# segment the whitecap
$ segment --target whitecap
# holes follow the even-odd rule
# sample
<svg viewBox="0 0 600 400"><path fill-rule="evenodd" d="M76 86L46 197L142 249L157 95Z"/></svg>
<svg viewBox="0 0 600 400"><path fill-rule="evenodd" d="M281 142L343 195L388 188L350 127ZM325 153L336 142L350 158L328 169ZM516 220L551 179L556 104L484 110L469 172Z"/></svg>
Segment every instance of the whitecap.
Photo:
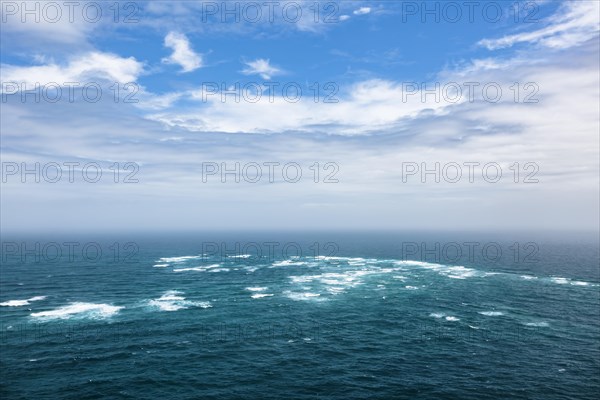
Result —
<svg viewBox="0 0 600 400"><path fill-rule="evenodd" d="M161 258L157 261L167 263L178 263L194 259L199 259L203 256L199 255L197 256L191 256L171 257L165 257Z"/></svg>
<svg viewBox="0 0 600 400"><path fill-rule="evenodd" d="M257 293L252 295L251 298L258 299L256 298L272 297L273 295L274 294Z"/></svg>
<svg viewBox="0 0 600 400"><path fill-rule="evenodd" d="M302 292L302 293L287 291L283 293L289 298L293 300L300 301L311 301L309 300L317 301L324 300L326 299L321 298L319 293L306 292Z"/></svg>
<svg viewBox="0 0 600 400"><path fill-rule="evenodd" d="M487 316L500 316L505 315L501 312L497 311L481 311L483 312L478 312L479 314Z"/></svg>
<svg viewBox="0 0 600 400"><path fill-rule="evenodd" d="M22 300L10 300L6 302L0 303L0 306L13 307L18 307L28 305L32 302L36 301L40 301L46 299L46 296L35 296L33 297L28 299Z"/></svg>
<svg viewBox="0 0 600 400"><path fill-rule="evenodd" d="M106 304L87 303L81 302L75 302L54 310L34 313L31 314L31 317L43 320L64 319L78 318L95 319L104 319L109 318L117 314L123 307Z"/></svg>
<svg viewBox="0 0 600 400"><path fill-rule="evenodd" d="M183 293L175 290L171 290L164 293L161 297L157 299L151 300L147 303L152 307L157 308L162 311L176 311L182 309L186 309L190 307L194 307L209 308L213 306L208 302L200 302L188 301L185 297L181 296Z"/></svg>
<svg viewBox="0 0 600 400"><path fill-rule="evenodd" d="M171 264L156 264L152 266L155 268L164 268L169 266Z"/></svg>
<svg viewBox="0 0 600 400"><path fill-rule="evenodd" d="M571 285L582 286L589 286L590 284L589 282L579 281L571 281L570 283Z"/></svg>
<svg viewBox="0 0 600 400"><path fill-rule="evenodd" d="M300 261L284 260L282 261L274 262L271 267L294 266L297 266L306 265L306 262Z"/></svg>
<svg viewBox="0 0 600 400"><path fill-rule="evenodd" d="M290 276L289 279L290 279L295 283L302 283L311 282L316 278L313 276Z"/></svg>
<svg viewBox="0 0 600 400"><path fill-rule="evenodd" d="M256 292L264 291L268 289L268 287L246 287L248 288L244 288L249 291Z"/></svg>
<svg viewBox="0 0 600 400"><path fill-rule="evenodd" d="M553 277L552 276L551 281L558 284L567 284L569 283L568 279L560 277Z"/></svg>
<svg viewBox="0 0 600 400"><path fill-rule="evenodd" d="M249 258L252 256L248 254L243 254L241 255L228 255L228 258L240 258L244 259Z"/></svg>
<svg viewBox="0 0 600 400"><path fill-rule="evenodd" d="M206 271L206 267L200 266L196 267L180 268L173 269L173 272L181 272L194 271L198 271L202 272Z"/></svg>
<svg viewBox="0 0 600 400"><path fill-rule="evenodd" d="M446 270L439 272L453 279L464 279L476 276L478 275L478 271L474 270L475 269L468 268L461 266L456 266L452 267L448 267Z"/></svg>
<svg viewBox="0 0 600 400"><path fill-rule="evenodd" d="M30 304L28 300L8 300L10 301L0 303L0 306L11 307L17 307L26 305Z"/></svg>
<svg viewBox="0 0 600 400"><path fill-rule="evenodd" d="M437 313L430 313L429 316L434 318L438 318L437 319L445 317L447 315L444 313L439 312Z"/></svg>
<svg viewBox="0 0 600 400"><path fill-rule="evenodd" d="M433 263L420 261L410 260L403 260L401 261L394 261L394 264L402 266L406 265L407 266L418 266L430 269L440 269L444 267L444 265L440 264Z"/></svg>
<svg viewBox="0 0 600 400"><path fill-rule="evenodd" d="M179 268L173 269L173 272L178 272L197 271L203 272L205 271L212 268L217 268L222 266L219 264L211 264L213 265L203 266L191 267L183 268Z"/></svg>
<svg viewBox="0 0 600 400"><path fill-rule="evenodd" d="M208 272L214 273L219 272L228 272L231 270L228 268L217 268L213 269L209 269Z"/></svg>
<svg viewBox="0 0 600 400"><path fill-rule="evenodd" d="M550 325L546 322L530 322L525 324L526 326L537 327L547 327Z"/></svg>
<svg viewBox="0 0 600 400"><path fill-rule="evenodd" d="M357 257L346 257L326 256L317 256L316 258L320 260L345 261L362 262L367 261L363 258Z"/></svg>
<svg viewBox="0 0 600 400"><path fill-rule="evenodd" d="M447 321L456 322L454 321L459 321L460 319L456 317L452 316L446 316L445 319Z"/></svg>

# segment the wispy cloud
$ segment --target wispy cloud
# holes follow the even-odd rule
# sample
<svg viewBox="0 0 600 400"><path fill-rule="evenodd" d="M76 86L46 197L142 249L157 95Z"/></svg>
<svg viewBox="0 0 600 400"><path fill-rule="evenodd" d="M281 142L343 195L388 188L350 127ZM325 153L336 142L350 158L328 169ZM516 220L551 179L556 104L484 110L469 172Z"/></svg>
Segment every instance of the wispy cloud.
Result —
<svg viewBox="0 0 600 400"><path fill-rule="evenodd" d="M3 64L0 73L3 82L12 82L23 83L30 87L37 83L44 85L52 82L61 85L71 82L82 82L83 80L102 79L120 83L135 82L143 71L143 64L132 57L124 58L114 54L95 51L72 57L67 63L61 65L53 62L44 65L30 66L18 66Z"/></svg>
<svg viewBox="0 0 600 400"><path fill-rule="evenodd" d="M353 14L356 15L365 15L370 13L371 12L371 8L369 7L360 7L360 8L353 11Z"/></svg>
<svg viewBox="0 0 600 400"><path fill-rule="evenodd" d="M260 75L264 80L269 80L276 75L280 75L283 71L276 67L271 65L269 59L255 59L257 60L245 62L247 67L240 72L246 75Z"/></svg>
<svg viewBox="0 0 600 400"><path fill-rule="evenodd" d="M490 50L500 49L510 47L519 43L527 43L538 44L545 47L551 48L562 49L579 45L597 36L600 31L600 3L595 1L581 1L577 2L569 2L565 3L558 13L550 18L548 25L544 28L538 30L510 35L497 39L482 39L479 44L486 47Z"/></svg>
<svg viewBox="0 0 600 400"><path fill-rule="evenodd" d="M179 64L182 68L182 72L190 72L202 67L203 63L202 56L199 54L193 51L187 37L183 34L171 31L166 35L164 42L165 47L172 48L173 52L168 58L163 58L162 62L169 64Z"/></svg>

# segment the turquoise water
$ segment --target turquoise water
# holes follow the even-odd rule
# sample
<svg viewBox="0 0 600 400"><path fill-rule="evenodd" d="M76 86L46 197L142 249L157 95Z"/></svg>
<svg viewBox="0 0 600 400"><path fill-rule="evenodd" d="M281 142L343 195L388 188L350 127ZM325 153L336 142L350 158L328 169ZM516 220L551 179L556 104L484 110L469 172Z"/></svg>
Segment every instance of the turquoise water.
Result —
<svg viewBox="0 0 600 400"><path fill-rule="evenodd" d="M40 251L26 254L9 246L25 243L24 239L4 240L0 285L0 338L1 396L8 399L182 398L261 398L346 399L350 398L533 399L592 399L600 390L600 339L598 243L591 240L554 240L531 242L507 240L479 242L499 244L503 257L484 256L478 251L459 258L433 251L414 253L414 245L431 250L450 242L448 238L412 238L413 247L404 245L411 236L399 238L386 234L306 235L301 238L269 235L233 237L213 236L137 237L114 241L104 238L84 258L78 248L71 259L64 254L52 261L52 240L38 241ZM88 256L99 247L103 257ZM464 249L468 238L454 242ZM35 249L35 241L28 241L26 249Z"/></svg>

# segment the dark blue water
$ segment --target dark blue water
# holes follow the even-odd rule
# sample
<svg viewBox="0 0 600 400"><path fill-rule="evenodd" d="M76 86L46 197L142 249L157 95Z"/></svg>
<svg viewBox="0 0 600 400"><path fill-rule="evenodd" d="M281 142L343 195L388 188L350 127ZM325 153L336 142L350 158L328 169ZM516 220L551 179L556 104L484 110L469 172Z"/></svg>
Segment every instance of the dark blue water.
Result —
<svg viewBox="0 0 600 400"><path fill-rule="evenodd" d="M175 399L285 398L310 399L392 398L455 399L593 399L600 391L600 297L598 236L539 237L506 235L413 233L221 234L138 235L113 237L3 237L0 276L0 392L2 399L94 399L98 398Z"/></svg>

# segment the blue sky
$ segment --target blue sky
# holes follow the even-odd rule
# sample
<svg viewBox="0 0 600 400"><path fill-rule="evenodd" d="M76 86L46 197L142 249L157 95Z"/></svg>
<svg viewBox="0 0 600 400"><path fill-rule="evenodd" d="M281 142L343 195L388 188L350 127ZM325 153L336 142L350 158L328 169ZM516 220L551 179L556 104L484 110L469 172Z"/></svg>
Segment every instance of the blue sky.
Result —
<svg viewBox="0 0 600 400"><path fill-rule="evenodd" d="M2 227L7 230L64 229L362 229L598 229L598 106L599 10L597 2L453 2L454 11L444 2L358 1L320 2L317 23L313 1L276 1L273 22L268 21L265 7L258 22L248 21L253 15L238 11L236 22L230 15L222 22L224 2L177 1L125 2L115 23L113 2L103 2L103 17L96 22L85 21L78 7L71 22L65 14L55 22L23 20L19 2L3 2L1 50L2 108L2 161L14 163L97 162L107 168L112 162L139 164L139 184L71 182L29 184L12 177L2 184ZM289 182L225 184L218 181L201 182L202 162L231 163L298 162L306 173L314 162L338 164L338 183ZM537 164L539 184L525 185L506 179L496 185L483 181L435 184L401 180L403 164L498 163L506 174L515 162ZM64 95L58 102L23 100L12 84L28 89L54 82L98 83L104 90L100 102L86 102L78 88L71 103ZM499 85L503 92L499 102L488 102L479 88L470 102L462 95L457 103L425 95L410 85L443 86L468 83ZM256 102L221 97L205 89L216 86L261 88L263 96ZM290 84L303 90L297 102L285 101L280 88ZM123 103L127 83L137 88L136 103ZM302 10L302 17L293 22L282 17L282 9ZM121 87L121 98L115 102L110 87ZM514 102L513 83L518 82L520 101ZM134 11L135 23L124 23L127 12ZM314 85L320 88L319 102L313 101ZM239 1L239 10L258 3ZM336 103L323 102L327 93ZM453 23L455 8L462 13ZM528 93L535 102L522 101ZM37 2L42 10L49 2Z"/></svg>

